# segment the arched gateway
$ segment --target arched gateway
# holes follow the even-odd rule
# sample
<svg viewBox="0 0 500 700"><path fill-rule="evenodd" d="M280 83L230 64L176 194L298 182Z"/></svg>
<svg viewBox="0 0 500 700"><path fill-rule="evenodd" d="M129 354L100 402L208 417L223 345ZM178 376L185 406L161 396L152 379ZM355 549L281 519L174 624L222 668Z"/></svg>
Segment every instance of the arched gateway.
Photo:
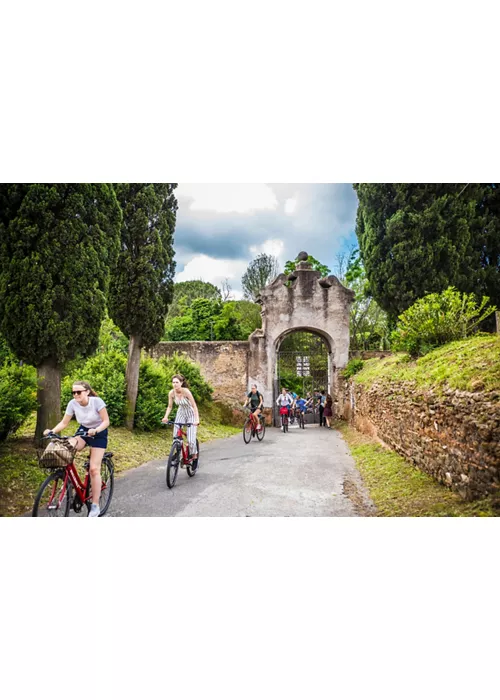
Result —
<svg viewBox="0 0 500 700"><path fill-rule="evenodd" d="M278 383L288 368L316 383L306 385L308 390L327 389L337 401L337 372L347 364L349 347L349 315L354 293L343 286L335 276L324 278L307 263L307 253L301 253L299 262L294 272L288 276L281 274L262 291L259 302L262 306L262 328L253 332L247 341L209 341L161 342L150 351L153 357L169 356L181 352L198 364L203 375L214 386L214 398L236 408L241 406L251 384L255 382L263 395L265 408L273 407ZM307 341L296 346L294 338L297 331L310 334Z"/></svg>
<svg viewBox="0 0 500 700"><path fill-rule="evenodd" d="M334 275L323 278L307 261L308 255L304 252L298 255L300 261L291 276L280 274L271 284L264 288L258 301L262 306L262 328L255 331L249 338L248 378L250 383L256 383L264 398L264 406L273 406L278 390L280 349L287 336L297 331L307 331L323 339L328 356L325 378L327 385L314 387L326 389L337 400L337 372L347 364L349 348L349 315L355 292L344 287ZM300 358L302 374L309 372L310 360L304 355Z"/></svg>

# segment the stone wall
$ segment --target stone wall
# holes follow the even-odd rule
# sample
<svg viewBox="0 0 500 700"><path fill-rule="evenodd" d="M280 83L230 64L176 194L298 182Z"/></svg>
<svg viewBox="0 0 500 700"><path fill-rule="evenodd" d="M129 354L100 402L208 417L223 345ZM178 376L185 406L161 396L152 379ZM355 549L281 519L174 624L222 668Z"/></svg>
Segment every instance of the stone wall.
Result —
<svg viewBox="0 0 500 700"><path fill-rule="evenodd" d="M159 342L150 352L151 356L157 359L163 356L172 356L174 352L183 353L192 361L200 365L202 375L214 388L214 400L222 401L232 406L242 406L248 389L248 365L249 345L248 341L191 341L189 342Z"/></svg>
<svg viewBox="0 0 500 700"><path fill-rule="evenodd" d="M411 382L396 384L375 383L368 388L350 381L342 380L342 396L338 406L339 414L360 430L380 440L423 471L455 490L465 499L474 499L491 493L500 494L500 391L480 392L468 392L448 389L441 396L437 391L420 389Z"/></svg>

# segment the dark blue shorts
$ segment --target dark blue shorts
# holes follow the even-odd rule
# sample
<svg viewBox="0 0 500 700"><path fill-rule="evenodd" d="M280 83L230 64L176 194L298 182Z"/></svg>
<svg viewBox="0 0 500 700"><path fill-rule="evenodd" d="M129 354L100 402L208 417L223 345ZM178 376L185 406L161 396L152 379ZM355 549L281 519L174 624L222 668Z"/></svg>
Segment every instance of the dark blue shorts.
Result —
<svg viewBox="0 0 500 700"><path fill-rule="evenodd" d="M108 442L108 429L101 431L94 437L84 437L80 432L87 432L89 429L82 425L80 425L76 433L78 435L85 441L86 445L90 447L101 448L106 449Z"/></svg>

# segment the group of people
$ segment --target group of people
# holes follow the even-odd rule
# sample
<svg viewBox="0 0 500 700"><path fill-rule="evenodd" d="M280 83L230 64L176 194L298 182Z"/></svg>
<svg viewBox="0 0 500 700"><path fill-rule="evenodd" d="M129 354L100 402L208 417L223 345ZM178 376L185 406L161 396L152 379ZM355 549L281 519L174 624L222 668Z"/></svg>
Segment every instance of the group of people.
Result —
<svg viewBox="0 0 500 700"><path fill-rule="evenodd" d="M318 409L320 420L320 427L326 427L331 430L331 420L333 416L333 400L330 394L327 394L323 391L316 391L313 397L309 392L305 398L292 391L288 391L287 387L283 387L276 401L276 405L280 408L280 415L284 414L290 416L292 412L305 414L308 408L312 408L316 405ZM248 406L257 419L261 416L263 405L263 396L257 389L256 384L253 384L245 400L244 407Z"/></svg>
<svg viewBox="0 0 500 700"><path fill-rule="evenodd" d="M76 451L82 451L86 446L90 446L90 465L89 469L92 492L92 503L89 513L89 517L98 517L100 513L99 500L101 492L101 465L108 441L108 429L110 422L105 402L97 395L88 382L83 381L74 383L72 387L72 399L67 405L64 417L52 430L48 429L44 431L45 436L51 433L58 433L66 428L73 417L78 421L79 426L74 437L68 440ZM172 380L173 389L169 393L169 403L162 421L167 424L169 415L175 402L177 409L175 422L179 424L189 424L187 431L190 455L193 459L197 459L197 443L196 439L197 427L200 423L197 405L184 377L177 373Z"/></svg>
<svg viewBox="0 0 500 700"><path fill-rule="evenodd" d="M72 398L68 404L63 418L52 430L46 429L43 434L58 433L66 428L73 417L80 423L75 435L69 441L76 451L82 451L86 446L90 446L90 466L89 470L92 490L92 504L88 517L98 517L100 513L99 500L101 489L101 463L108 444L108 429L110 422L105 402L97 395L87 381L74 382L72 389ZM197 404L184 377L177 373L172 380L173 389L169 393L169 402L162 422L167 423L174 403L178 406L175 422L179 424L188 424L187 434L190 456L195 460L197 456L197 428L200 422ZM283 387L276 403L280 408L280 414L286 412L289 416L293 410L303 413L316 402L320 417L320 426L331 427L330 423L333 413L331 395L316 391L314 397L308 394L306 398L299 396ZM263 407L263 396L253 384L244 404L259 418Z"/></svg>

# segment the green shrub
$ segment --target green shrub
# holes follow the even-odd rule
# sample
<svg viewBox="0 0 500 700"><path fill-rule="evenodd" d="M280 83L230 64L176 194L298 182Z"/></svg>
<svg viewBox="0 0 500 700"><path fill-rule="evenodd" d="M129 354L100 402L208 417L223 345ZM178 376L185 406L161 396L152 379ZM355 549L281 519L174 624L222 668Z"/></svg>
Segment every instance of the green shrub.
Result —
<svg viewBox="0 0 500 700"><path fill-rule="evenodd" d="M125 408L125 373L127 358L125 354L116 350L99 353L85 361L79 367L72 365L73 372L71 376L66 376L62 383L62 407L63 411L72 397L71 390L74 383L80 381L85 381L89 382L98 395L105 401L110 419L110 424L114 426L123 425Z"/></svg>
<svg viewBox="0 0 500 700"><path fill-rule="evenodd" d="M495 306L487 306L489 298L484 296L479 304L473 294L462 294L452 286L441 293L429 294L421 299L399 316L399 320L396 329L391 336L391 348L408 352L413 357L425 354L431 350L452 341L463 339L478 332L478 325L495 310Z"/></svg>
<svg viewBox="0 0 500 700"><path fill-rule="evenodd" d="M36 369L28 365L20 367L16 362L7 361L0 369L0 441L5 440L10 433L18 429L24 421L37 407L36 395L37 387Z"/></svg>
<svg viewBox="0 0 500 700"><path fill-rule="evenodd" d="M157 361L144 356L140 364L138 392L135 416L135 427L148 431L158 427L168 404L168 395L172 387L172 377L176 374L181 374L186 377L190 388L197 403L210 402L213 389L202 377L199 367L191 362L187 358L176 353L171 357ZM121 426L124 422L126 393L125 378L127 355L114 348L105 352L100 352L79 365L72 364L72 374L65 377L62 383L62 405L63 411L72 397L72 385L78 381L88 381L99 396L105 401L112 426ZM173 410L171 417L176 416Z"/></svg>
<svg viewBox="0 0 500 700"><path fill-rule="evenodd" d="M342 372L342 376L346 379L348 379L363 369L364 363L361 358L352 358L347 364L345 368Z"/></svg>
<svg viewBox="0 0 500 700"><path fill-rule="evenodd" d="M139 375L139 388L136 405L134 426L145 431L150 431L159 426L168 404L168 396L169 392L172 387L171 376L160 362L156 362L148 357L141 360ZM175 416L176 410L174 404L174 410L169 417L171 419Z"/></svg>
<svg viewBox="0 0 500 700"><path fill-rule="evenodd" d="M170 384L169 390L172 388L171 381L173 375L180 374L186 378L190 389L197 403L207 402L212 400L213 389L207 381L202 376L198 365L192 362L184 355L175 352L171 357L163 357L159 360L159 364L164 368L169 378Z"/></svg>

